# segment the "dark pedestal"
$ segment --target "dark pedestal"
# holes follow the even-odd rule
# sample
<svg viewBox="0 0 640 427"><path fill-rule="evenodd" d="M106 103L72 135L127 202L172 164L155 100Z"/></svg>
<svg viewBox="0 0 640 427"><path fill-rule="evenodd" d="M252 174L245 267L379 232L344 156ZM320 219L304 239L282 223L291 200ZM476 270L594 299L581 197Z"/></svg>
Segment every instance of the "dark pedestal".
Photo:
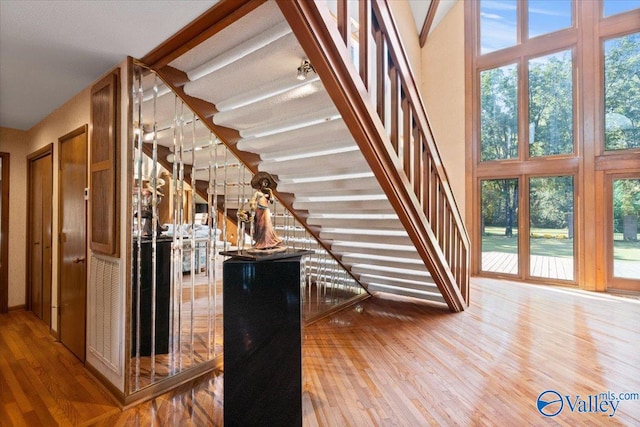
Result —
<svg viewBox="0 0 640 427"><path fill-rule="evenodd" d="M232 258L223 263L224 350L224 426L302 426L302 420L302 340L300 284L300 259L307 251L299 251L299 255L288 252L283 258L271 257L267 260Z"/></svg>
<svg viewBox="0 0 640 427"><path fill-rule="evenodd" d="M171 271L171 239L158 239L156 243L156 273L155 354L165 354L169 352L169 318ZM140 356L151 356L152 343L152 246L151 240L142 240L141 247L140 269L141 273L140 288ZM135 358L137 341L136 332L138 322L136 309L137 301L138 248L137 241L134 241L133 260L131 319L131 327L132 339L131 356Z"/></svg>

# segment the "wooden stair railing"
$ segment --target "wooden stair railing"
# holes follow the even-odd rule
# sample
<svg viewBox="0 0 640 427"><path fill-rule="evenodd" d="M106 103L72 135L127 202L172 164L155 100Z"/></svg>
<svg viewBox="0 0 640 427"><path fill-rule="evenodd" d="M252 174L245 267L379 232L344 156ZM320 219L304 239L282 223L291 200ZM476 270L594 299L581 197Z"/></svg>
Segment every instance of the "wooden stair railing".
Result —
<svg viewBox="0 0 640 427"><path fill-rule="evenodd" d="M431 130L424 106L388 4L386 0L361 0L358 4L357 18L358 28L355 34L350 31L352 23L347 0L337 0L337 16L333 16L323 3L304 0L277 0L279 6L332 98L422 258L452 311L463 311L469 303L469 238L456 203ZM357 69L350 54L351 49L356 49ZM373 36L373 47L369 42L369 33ZM374 69L367 68L369 63L376 64Z"/></svg>

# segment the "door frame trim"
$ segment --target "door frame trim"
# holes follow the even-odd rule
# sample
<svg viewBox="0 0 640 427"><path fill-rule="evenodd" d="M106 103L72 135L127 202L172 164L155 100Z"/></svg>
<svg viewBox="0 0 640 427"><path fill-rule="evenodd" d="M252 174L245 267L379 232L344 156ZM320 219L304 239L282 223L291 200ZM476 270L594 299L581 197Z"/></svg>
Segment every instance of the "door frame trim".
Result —
<svg viewBox="0 0 640 427"><path fill-rule="evenodd" d="M0 152L0 157L2 166L1 189L0 187L1 196L0 229L2 246L0 248L0 264L3 266L0 275L0 314L8 312L8 243L9 231L8 227L9 223L10 185L10 153L4 152Z"/></svg>
<svg viewBox="0 0 640 427"><path fill-rule="evenodd" d="M62 231L62 225L61 216L63 207L61 186L62 188L62 180L59 175L58 180L58 214L57 235L58 243L57 254L58 258L57 263L57 293L58 301L57 322L58 329L57 334L58 340L61 340L61 331L62 327L61 310L62 303L61 299L62 267L61 269L62 257L62 247L60 238ZM62 144L84 133L85 137L86 150L85 155L85 189L88 185L88 163L89 141L88 124L84 124L78 128L66 134L58 139L59 148L58 165L59 174L62 168L62 155L61 157ZM87 251L88 253L87 236L88 215L87 204L85 201L85 213L84 217L85 239L84 251L85 263L85 304L84 323L85 343L83 353L82 364L86 363L86 345L87 323L87 310L88 266ZM73 352L69 350L73 355Z"/></svg>

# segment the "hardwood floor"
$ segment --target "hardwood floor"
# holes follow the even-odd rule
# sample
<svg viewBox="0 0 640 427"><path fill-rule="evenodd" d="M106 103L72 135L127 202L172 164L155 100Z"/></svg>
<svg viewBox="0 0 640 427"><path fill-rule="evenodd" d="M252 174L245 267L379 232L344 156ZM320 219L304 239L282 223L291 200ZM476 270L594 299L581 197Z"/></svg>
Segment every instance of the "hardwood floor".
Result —
<svg viewBox="0 0 640 427"><path fill-rule="evenodd" d="M362 310L348 309L305 328L304 357L304 426L541 425L640 425L640 301L568 289L528 285L474 277L472 281L472 306L458 315L417 301L392 297L376 297L360 303ZM0 316L0 426L72 425L89 426L205 426L222 424L222 377L210 376L122 412L72 354L49 337L47 328L31 313L14 312ZM553 418L544 418L536 408L537 397L548 389L567 397L561 412ZM588 409L589 395L630 393L617 403L613 417L610 405L599 407L608 413L579 413L577 409Z"/></svg>

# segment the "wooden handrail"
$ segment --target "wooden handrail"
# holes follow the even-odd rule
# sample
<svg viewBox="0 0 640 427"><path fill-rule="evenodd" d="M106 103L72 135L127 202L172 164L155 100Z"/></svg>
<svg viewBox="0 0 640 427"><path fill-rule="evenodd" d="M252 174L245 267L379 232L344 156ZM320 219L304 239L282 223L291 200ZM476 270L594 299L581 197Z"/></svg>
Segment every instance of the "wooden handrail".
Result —
<svg viewBox="0 0 640 427"><path fill-rule="evenodd" d="M446 171L443 166L437 145L434 139L423 102L418 89L390 9L386 0L370 0L373 18L370 22L373 33L381 32L381 37L377 40L384 40L386 49L378 49L377 52L387 52L388 57L376 58L375 64L389 63L399 83L392 82L392 99L401 98L403 107L402 116L405 122L404 131L404 146L401 154L399 150L395 153L403 156L403 169L412 183L416 194L420 194L420 188L431 180L436 182L439 195L434 204L440 206L441 215L428 217L433 231L437 231L438 240L464 296L468 302L468 264L464 260L468 258L469 248L469 239L459 209L453 196ZM425 213L429 212L428 200L421 199L421 204ZM435 169L434 174L425 173L424 164ZM369 27L369 21L363 21L365 27ZM419 155L419 150L423 151L423 156Z"/></svg>
<svg viewBox="0 0 640 427"><path fill-rule="evenodd" d="M319 75L413 242L452 311L463 311L469 300L469 239L439 154L417 86L388 4L386 0L364 0L359 2L357 39L351 32L351 17L348 13L347 0L338 0L338 14L334 17L323 4L305 0L278 0L278 4ZM357 44L357 51L352 59L351 51ZM370 45L369 33L375 46ZM357 69L354 63L357 57Z"/></svg>

